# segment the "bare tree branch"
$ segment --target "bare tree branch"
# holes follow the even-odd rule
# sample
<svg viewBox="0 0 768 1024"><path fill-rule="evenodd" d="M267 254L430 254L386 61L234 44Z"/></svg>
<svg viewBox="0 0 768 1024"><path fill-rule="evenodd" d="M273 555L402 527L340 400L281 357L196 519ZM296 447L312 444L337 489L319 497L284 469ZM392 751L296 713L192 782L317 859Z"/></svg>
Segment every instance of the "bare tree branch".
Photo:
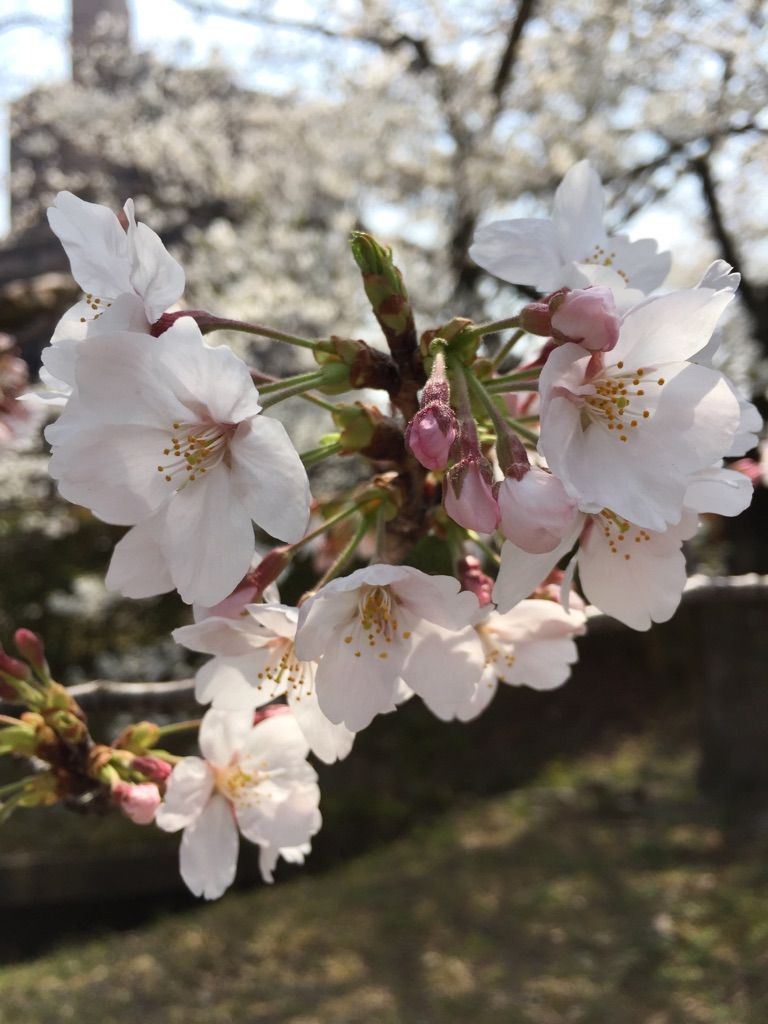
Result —
<svg viewBox="0 0 768 1024"><path fill-rule="evenodd" d="M518 52L518 47L527 23L534 11L536 4L536 0L521 0L517 12L511 25L507 43L500 59L496 75L492 84L491 91L496 100L497 108L501 106L505 90L511 78Z"/></svg>

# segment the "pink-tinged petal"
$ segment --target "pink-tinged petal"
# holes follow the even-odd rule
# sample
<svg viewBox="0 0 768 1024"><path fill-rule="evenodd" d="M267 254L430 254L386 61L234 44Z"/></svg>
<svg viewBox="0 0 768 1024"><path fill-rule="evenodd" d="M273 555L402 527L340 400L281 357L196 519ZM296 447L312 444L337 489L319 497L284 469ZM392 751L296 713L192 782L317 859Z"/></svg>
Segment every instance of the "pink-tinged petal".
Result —
<svg viewBox="0 0 768 1024"><path fill-rule="evenodd" d="M131 291L128 238L114 213L105 206L86 202L66 191L57 195L53 206L48 209L48 220L51 228L61 242L68 256L73 276L83 290L103 299L111 298L122 292Z"/></svg>
<svg viewBox="0 0 768 1024"><path fill-rule="evenodd" d="M493 599L501 613L506 613L519 602L528 597L549 574L563 556L573 547L584 523L584 516L579 516L571 534L553 551L541 554L532 554L516 547L509 541L502 546L500 567L493 593Z"/></svg>
<svg viewBox="0 0 768 1024"><path fill-rule="evenodd" d="M124 208L128 221L128 238L131 251L130 279L134 289L143 299L147 317L150 323L154 323L162 313L179 300L184 290L185 276L183 269L167 251L158 235L146 225L135 221L133 201L128 199Z"/></svg>
<svg viewBox="0 0 768 1024"><path fill-rule="evenodd" d="M161 513L143 521L129 531L118 543L114 549L105 581L107 589L119 592L125 597L139 599L167 592L175 588L165 559L160 541L164 528L164 509Z"/></svg>
<svg viewBox="0 0 768 1024"><path fill-rule="evenodd" d="M265 649L243 657L216 657L204 665L197 673L195 679L195 696L199 703L211 703L215 710L253 710L281 695L285 690L285 684L278 685L259 678L259 673L264 671L271 654Z"/></svg>
<svg viewBox="0 0 768 1024"><path fill-rule="evenodd" d="M208 710L202 719L198 741L201 752L208 762L218 767L227 767L245 749L252 726L253 715L251 710L237 711Z"/></svg>
<svg viewBox="0 0 768 1024"><path fill-rule="evenodd" d="M562 637L558 638L544 638L514 645L513 651L514 661L511 667L505 671L504 681L511 685L523 685L537 690L544 691L557 688L567 681L571 673L571 665L578 660L578 651L575 643L571 638Z"/></svg>
<svg viewBox="0 0 768 1024"><path fill-rule="evenodd" d="M563 262L584 260L590 257L596 245L602 245L607 241L603 225L604 201L603 189L599 176L586 159L573 166L565 175L555 194L553 220L558 242L560 255Z"/></svg>
<svg viewBox="0 0 768 1024"><path fill-rule="evenodd" d="M219 898L234 881L238 855L239 837L231 806L221 795L214 795L196 821L184 830L180 848L180 868L182 879L193 894L209 900Z"/></svg>
<svg viewBox="0 0 768 1024"><path fill-rule="evenodd" d="M723 311L733 299L733 292L726 290L714 292L707 289L696 288L677 291L648 301L628 311L622 321L620 338L610 357L611 366L620 361L640 367L686 360L691 358L706 346Z"/></svg>
<svg viewBox="0 0 768 1024"><path fill-rule="evenodd" d="M264 647L272 638L273 634L261 626L250 616L235 618L213 616L193 624L177 628L171 633L175 642L193 651L219 656L236 657L253 653L254 649Z"/></svg>
<svg viewBox="0 0 768 1024"><path fill-rule="evenodd" d="M475 595L468 591L460 592L460 583L455 577L442 575L431 576L415 568L403 566L408 575L405 579L391 584L391 589L403 606L413 617L431 622L448 629L461 629L473 620L477 612L479 603Z"/></svg>
<svg viewBox="0 0 768 1024"><path fill-rule="evenodd" d="M744 397L732 385L732 390L738 401L740 410L740 419L738 429L731 446L725 456L738 458L758 445L759 436L763 427L763 419L756 407Z"/></svg>
<svg viewBox="0 0 768 1024"><path fill-rule="evenodd" d="M314 661L322 657L332 640L338 637L339 632L352 624L357 614L359 596L356 589L348 591L340 591L336 584L344 581L334 580L323 588L313 597L305 601L299 609L299 617L295 643L296 656L303 661Z"/></svg>
<svg viewBox="0 0 768 1024"><path fill-rule="evenodd" d="M480 227L476 232L469 253L471 259L485 270L502 279L514 284L528 285L546 291L561 286L558 278L561 267L555 230L551 221L544 219L520 218L522 219L496 221Z"/></svg>
<svg viewBox="0 0 768 1024"><path fill-rule="evenodd" d="M351 643L345 643L342 636L326 636L325 650L316 673L316 689L320 708L332 723L342 723L354 733L366 728L375 716L395 709L397 684L407 652L404 643L393 643L387 652L370 650L360 629L349 632L353 639ZM387 658L379 658L377 653L387 653Z"/></svg>
<svg viewBox="0 0 768 1024"><path fill-rule="evenodd" d="M506 614L491 612L484 625L491 636L514 646L536 640L546 640L581 635L585 632L583 612L567 612L557 601L537 599L523 600Z"/></svg>
<svg viewBox="0 0 768 1024"><path fill-rule="evenodd" d="M247 609L256 629L261 628L268 634L290 640L294 639L296 632L298 620L298 609L294 607L280 604L279 598L275 601L271 600L262 604L248 604Z"/></svg>
<svg viewBox="0 0 768 1024"><path fill-rule="evenodd" d="M245 363L224 345L215 347L205 343L199 328L192 317L182 316L158 339L153 339L158 366L181 404L186 407L186 415L180 419L190 419L190 412L199 409L201 396L205 396L206 410L211 419L221 424L238 423L260 412L258 393Z"/></svg>
<svg viewBox="0 0 768 1024"><path fill-rule="evenodd" d="M310 779L315 777L314 771L305 761L309 751L309 744L292 713L286 712L265 719L252 728L246 737L242 753L255 759L263 770L273 772L278 769L289 774L298 773L297 777L304 778L308 769Z"/></svg>
<svg viewBox="0 0 768 1024"><path fill-rule="evenodd" d="M579 558L579 570L582 589L588 600L602 611L636 630L645 631L655 622L664 622L671 618L678 606L686 579L685 559L680 549L682 542L695 531L696 516L687 512L681 523L660 534L630 527L623 542L617 542L615 530L607 538L598 521L582 542ZM608 542L612 537L615 541L612 547Z"/></svg>
<svg viewBox="0 0 768 1024"><path fill-rule="evenodd" d="M485 665L485 657L477 632L472 625L460 630L447 630L431 624L413 622L414 641L402 671L403 679L436 715L445 721L456 717L459 708L465 705L471 698Z"/></svg>
<svg viewBox="0 0 768 1024"><path fill-rule="evenodd" d="M488 707L496 693L498 686L498 679L492 668L486 668L483 672L477 685L468 700L456 708L456 716L460 721L465 722L472 720L477 717Z"/></svg>
<svg viewBox="0 0 768 1024"><path fill-rule="evenodd" d="M752 481L744 474L715 466L710 470L699 473L690 480L685 495L684 502L686 507L701 513L714 513L726 516L737 516L751 504L753 493Z"/></svg>
<svg viewBox="0 0 768 1024"><path fill-rule="evenodd" d="M133 525L151 514L165 502L174 491L157 467L157 463L164 459L163 450L168 441L167 434L157 428L84 424L78 429L77 421L64 413L45 433L52 446L49 474L58 481L61 494L71 502L88 507L100 519L118 525Z"/></svg>
<svg viewBox="0 0 768 1024"><path fill-rule="evenodd" d="M320 708L314 684L311 691L299 694L290 688L288 692L288 703L300 728L312 751L323 762L330 764L347 756L351 750L354 740L354 734L342 724L334 724L325 715ZM315 673L313 669L312 674L313 681Z"/></svg>
<svg viewBox="0 0 768 1024"><path fill-rule="evenodd" d="M243 836L252 842L276 850L301 848L319 831L322 821L318 806L320 798L319 789L315 783L305 783L295 787L286 800L275 805L263 800L256 806L239 806L236 810L238 824ZM271 871L265 875L265 881L271 881ZM273 869L275 861L270 864Z"/></svg>
<svg viewBox="0 0 768 1024"><path fill-rule="evenodd" d="M81 343L78 348L75 376L77 393L69 403L66 411L67 417L90 418L95 422L137 426L157 427L167 431L169 441L174 420L188 418L189 410L177 401L169 384L168 376L157 372L156 360L158 341L148 335L122 331L107 335L94 334Z"/></svg>
<svg viewBox="0 0 768 1024"><path fill-rule="evenodd" d="M206 762L198 757L186 757L176 765L167 780L164 800L155 817L156 824L164 831L173 832L187 827L197 819L210 799L214 785L213 776Z"/></svg>
<svg viewBox="0 0 768 1024"><path fill-rule="evenodd" d="M252 518L261 528L282 541L294 543L304 536L309 520L310 491L306 471L284 427L279 421L266 417L260 417L252 421L241 423L232 440L230 448L232 471L241 500Z"/></svg>
<svg viewBox="0 0 768 1024"><path fill-rule="evenodd" d="M176 587L183 601L212 605L229 595L248 570L255 548L251 518L240 500L233 483L232 475L224 464L220 463L203 478L199 477L173 495L169 502L163 542L169 568Z"/></svg>

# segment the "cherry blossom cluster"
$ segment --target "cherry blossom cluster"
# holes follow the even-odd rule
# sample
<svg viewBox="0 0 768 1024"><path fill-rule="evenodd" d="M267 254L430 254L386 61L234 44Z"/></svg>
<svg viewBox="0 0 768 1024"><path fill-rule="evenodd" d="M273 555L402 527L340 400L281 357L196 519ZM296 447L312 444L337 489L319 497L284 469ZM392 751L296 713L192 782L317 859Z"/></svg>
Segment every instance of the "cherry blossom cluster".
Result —
<svg viewBox="0 0 768 1024"><path fill-rule="evenodd" d="M750 477L723 465L753 449L762 423L755 409L713 365L719 320L734 296L739 276L719 261L691 288L661 291L672 261L652 240L606 234L602 185L587 161L570 170L556 192L552 218L496 221L478 230L469 255L501 280L542 293L503 319L479 325L459 316L418 335L407 289L388 249L363 233L352 237L352 252L387 347L341 337L313 339L183 306L184 272L151 229L137 220L130 199L120 215L62 192L48 214L86 297L63 316L45 353L38 401L52 410L50 472L64 498L127 530L112 552L106 586L132 599L176 591L195 620L173 631L176 642L210 658L195 675L195 697L209 708L199 721L162 725L138 722L108 746L92 740L82 711L51 681L37 647L26 665L3 654L0 681L28 710L0 730L0 749L47 762L45 800L69 800L96 793L139 823L182 832L181 876L195 894L216 898L234 881L239 835L259 846L262 875L270 881L277 859L302 862L320 825L318 778L308 756L329 764L349 756L357 731L415 697L441 720L470 720L488 707L499 683L548 690L567 681L591 606L637 630L671 618L687 580L682 543L695 533L701 512L736 516L751 501ZM206 336L224 328L302 348L314 361L312 368L277 381ZM310 403L333 424L318 429L318 446L300 454L271 407L292 397ZM356 482L334 494L311 497L307 470L328 458L355 458ZM282 603L277 587L299 553L310 556L319 578L294 606ZM157 745L161 735L197 730L200 756L176 756ZM429 573L420 556L426 538L443 549L455 575ZM28 779L6 799L5 807L31 801ZM518 359L514 347L526 336L528 362Z"/></svg>

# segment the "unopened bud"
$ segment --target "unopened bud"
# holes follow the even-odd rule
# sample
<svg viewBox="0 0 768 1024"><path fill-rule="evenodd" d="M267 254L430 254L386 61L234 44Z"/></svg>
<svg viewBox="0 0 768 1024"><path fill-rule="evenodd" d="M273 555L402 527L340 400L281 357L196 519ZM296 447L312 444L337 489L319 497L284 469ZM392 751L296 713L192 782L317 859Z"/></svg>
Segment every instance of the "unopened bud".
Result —
<svg viewBox="0 0 768 1024"><path fill-rule="evenodd" d="M492 533L498 525L500 516L498 506L491 489L493 478L490 464L481 456L469 455L451 468L446 477L444 497L446 511L453 520L465 528L484 533Z"/></svg>
<svg viewBox="0 0 768 1024"><path fill-rule="evenodd" d="M589 351L609 351L615 347L619 337L620 321L611 290L602 286L594 286L589 288L567 291L556 304L550 300L552 334L556 339L580 344Z"/></svg>
<svg viewBox="0 0 768 1024"><path fill-rule="evenodd" d="M144 721L127 726L114 742L114 747L125 749L137 754L141 754L156 745L161 735L159 727L154 723L147 721Z"/></svg>
<svg viewBox="0 0 768 1024"><path fill-rule="evenodd" d="M21 756L30 757L36 753L36 729L28 723L20 722L17 724L0 729L0 754L13 754Z"/></svg>
<svg viewBox="0 0 768 1024"><path fill-rule="evenodd" d="M406 432L406 444L419 463L427 469L434 470L443 470L448 462L451 449L457 437L458 427L456 417L450 406L434 403L421 408L414 416L408 425Z"/></svg>
<svg viewBox="0 0 768 1024"><path fill-rule="evenodd" d="M112 794L124 815L136 824L143 825L151 824L162 799L155 783L143 783L135 784L119 781L112 788Z"/></svg>
<svg viewBox="0 0 768 1024"><path fill-rule="evenodd" d="M552 551L561 541L574 524L578 514L577 503L569 497L561 481L552 474L538 467L532 466L521 476L510 475L499 486L497 496L501 519L501 531L505 537L522 550L536 554Z"/></svg>
<svg viewBox="0 0 768 1024"><path fill-rule="evenodd" d="M14 635L14 640L17 650L27 661L42 680L47 681L50 677L48 666L45 656L43 641L33 632L25 628L18 628Z"/></svg>
<svg viewBox="0 0 768 1024"><path fill-rule="evenodd" d="M12 686L14 682L28 682L32 681L32 675L28 665L9 655L0 649L0 677Z"/></svg>
<svg viewBox="0 0 768 1024"><path fill-rule="evenodd" d="M157 783L164 782L172 772L172 766L167 762L155 757L139 755L133 759L130 765L131 769L140 773L145 776L151 781Z"/></svg>

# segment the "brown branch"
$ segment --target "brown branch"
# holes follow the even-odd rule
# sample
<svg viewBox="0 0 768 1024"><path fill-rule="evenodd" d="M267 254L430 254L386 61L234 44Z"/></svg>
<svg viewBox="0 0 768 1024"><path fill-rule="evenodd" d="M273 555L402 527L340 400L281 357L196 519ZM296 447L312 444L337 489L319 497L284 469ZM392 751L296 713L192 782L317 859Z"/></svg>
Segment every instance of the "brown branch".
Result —
<svg viewBox="0 0 768 1024"><path fill-rule="evenodd" d="M536 0L521 0L517 12L511 25L507 43L501 57L491 89L491 93L495 97L498 111L502 103L504 93L511 78L515 63L517 58L519 45L527 23L531 17L536 5Z"/></svg>

